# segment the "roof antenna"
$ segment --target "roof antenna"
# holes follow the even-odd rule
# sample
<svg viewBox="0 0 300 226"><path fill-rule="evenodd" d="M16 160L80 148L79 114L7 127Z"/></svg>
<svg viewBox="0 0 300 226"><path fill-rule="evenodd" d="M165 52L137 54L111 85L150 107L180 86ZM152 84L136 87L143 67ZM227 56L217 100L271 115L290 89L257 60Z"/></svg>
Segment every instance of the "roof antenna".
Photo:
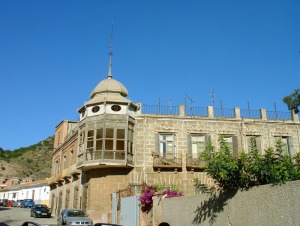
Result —
<svg viewBox="0 0 300 226"><path fill-rule="evenodd" d="M193 100L187 95L185 95L185 108L186 106L186 98L188 98L189 99L191 103L190 106L190 110L192 110L193 106Z"/></svg>
<svg viewBox="0 0 300 226"><path fill-rule="evenodd" d="M212 99L212 104L214 108L215 94L216 96L215 91L213 88L211 95Z"/></svg>
<svg viewBox="0 0 300 226"><path fill-rule="evenodd" d="M112 69L112 56L113 54L112 49L112 45L113 29L113 22L112 25L110 40L110 45L109 49L110 47L109 56L110 56L109 65L108 76L106 77L111 78L112 78L112 71L111 73Z"/></svg>

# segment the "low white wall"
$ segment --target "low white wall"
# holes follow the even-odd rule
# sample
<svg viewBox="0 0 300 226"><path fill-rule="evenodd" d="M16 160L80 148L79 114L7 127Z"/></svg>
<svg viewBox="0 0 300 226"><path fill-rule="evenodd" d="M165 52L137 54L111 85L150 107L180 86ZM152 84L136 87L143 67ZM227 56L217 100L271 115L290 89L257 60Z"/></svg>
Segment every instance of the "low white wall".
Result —
<svg viewBox="0 0 300 226"><path fill-rule="evenodd" d="M300 225L300 181L293 181L280 186L274 186L268 185L255 187L247 191L230 192L223 194L212 194L206 193L197 195L163 199L157 198L154 199L153 214L153 225L156 226L162 222L166 222L171 226L190 226L199 225L204 226L208 225L219 226L229 225L234 226L284 226L291 226Z"/></svg>

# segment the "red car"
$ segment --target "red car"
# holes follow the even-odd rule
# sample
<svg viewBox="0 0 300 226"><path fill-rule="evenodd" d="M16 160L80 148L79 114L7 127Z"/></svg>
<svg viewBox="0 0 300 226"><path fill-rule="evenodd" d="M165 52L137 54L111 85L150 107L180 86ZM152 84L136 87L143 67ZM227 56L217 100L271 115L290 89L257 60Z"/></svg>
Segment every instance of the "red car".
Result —
<svg viewBox="0 0 300 226"><path fill-rule="evenodd" d="M10 200L7 200L4 204L3 206L8 207L13 207L14 205L14 201Z"/></svg>

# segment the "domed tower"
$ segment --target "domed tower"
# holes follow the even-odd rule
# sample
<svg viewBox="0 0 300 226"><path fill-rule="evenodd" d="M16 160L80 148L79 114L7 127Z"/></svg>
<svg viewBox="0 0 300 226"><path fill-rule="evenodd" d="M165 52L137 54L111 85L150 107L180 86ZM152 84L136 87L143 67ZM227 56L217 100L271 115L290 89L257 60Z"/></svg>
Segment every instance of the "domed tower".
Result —
<svg viewBox="0 0 300 226"><path fill-rule="evenodd" d="M130 167L133 163L133 152L132 148L133 144L133 136L135 120L134 121L134 116L138 108L131 100L127 99L128 91L120 82L112 78L112 51L110 51L110 60L107 78L101 81L90 94L90 100L84 103L84 104L78 111L80 115L79 120L78 153L78 158L77 167L85 171L90 169L118 167Z"/></svg>

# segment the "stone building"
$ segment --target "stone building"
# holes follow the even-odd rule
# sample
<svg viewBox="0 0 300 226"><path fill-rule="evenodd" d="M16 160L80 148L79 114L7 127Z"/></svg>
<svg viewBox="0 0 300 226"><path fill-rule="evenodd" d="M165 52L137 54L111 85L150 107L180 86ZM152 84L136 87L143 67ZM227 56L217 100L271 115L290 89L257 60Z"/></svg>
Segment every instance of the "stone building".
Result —
<svg viewBox="0 0 300 226"><path fill-rule="evenodd" d="M173 106L151 106L133 102L127 98L128 91L121 83L112 78L110 61L107 78L101 81L90 94L90 99L78 109L79 121L72 121L64 120L56 126L53 155L52 174L48 181L51 188L50 203L53 215L57 215L63 208L79 208L87 210L94 219L94 222L112 222L112 193L126 191L134 193L139 191L143 183L174 187L187 195L195 194L194 179L198 178L204 184L214 184L203 171L203 163L199 158L207 143L210 142L218 149L218 136L222 134L231 146L233 154L238 154L240 150L249 151L250 138L254 137L258 149L263 153L266 148L274 146L276 139L281 139L285 145L285 152L291 155L299 151L299 124L298 115L293 113L273 112L262 109L255 111L244 110L239 108L229 109L220 109L209 106L205 108L195 107L187 109L185 105Z"/></svg>

